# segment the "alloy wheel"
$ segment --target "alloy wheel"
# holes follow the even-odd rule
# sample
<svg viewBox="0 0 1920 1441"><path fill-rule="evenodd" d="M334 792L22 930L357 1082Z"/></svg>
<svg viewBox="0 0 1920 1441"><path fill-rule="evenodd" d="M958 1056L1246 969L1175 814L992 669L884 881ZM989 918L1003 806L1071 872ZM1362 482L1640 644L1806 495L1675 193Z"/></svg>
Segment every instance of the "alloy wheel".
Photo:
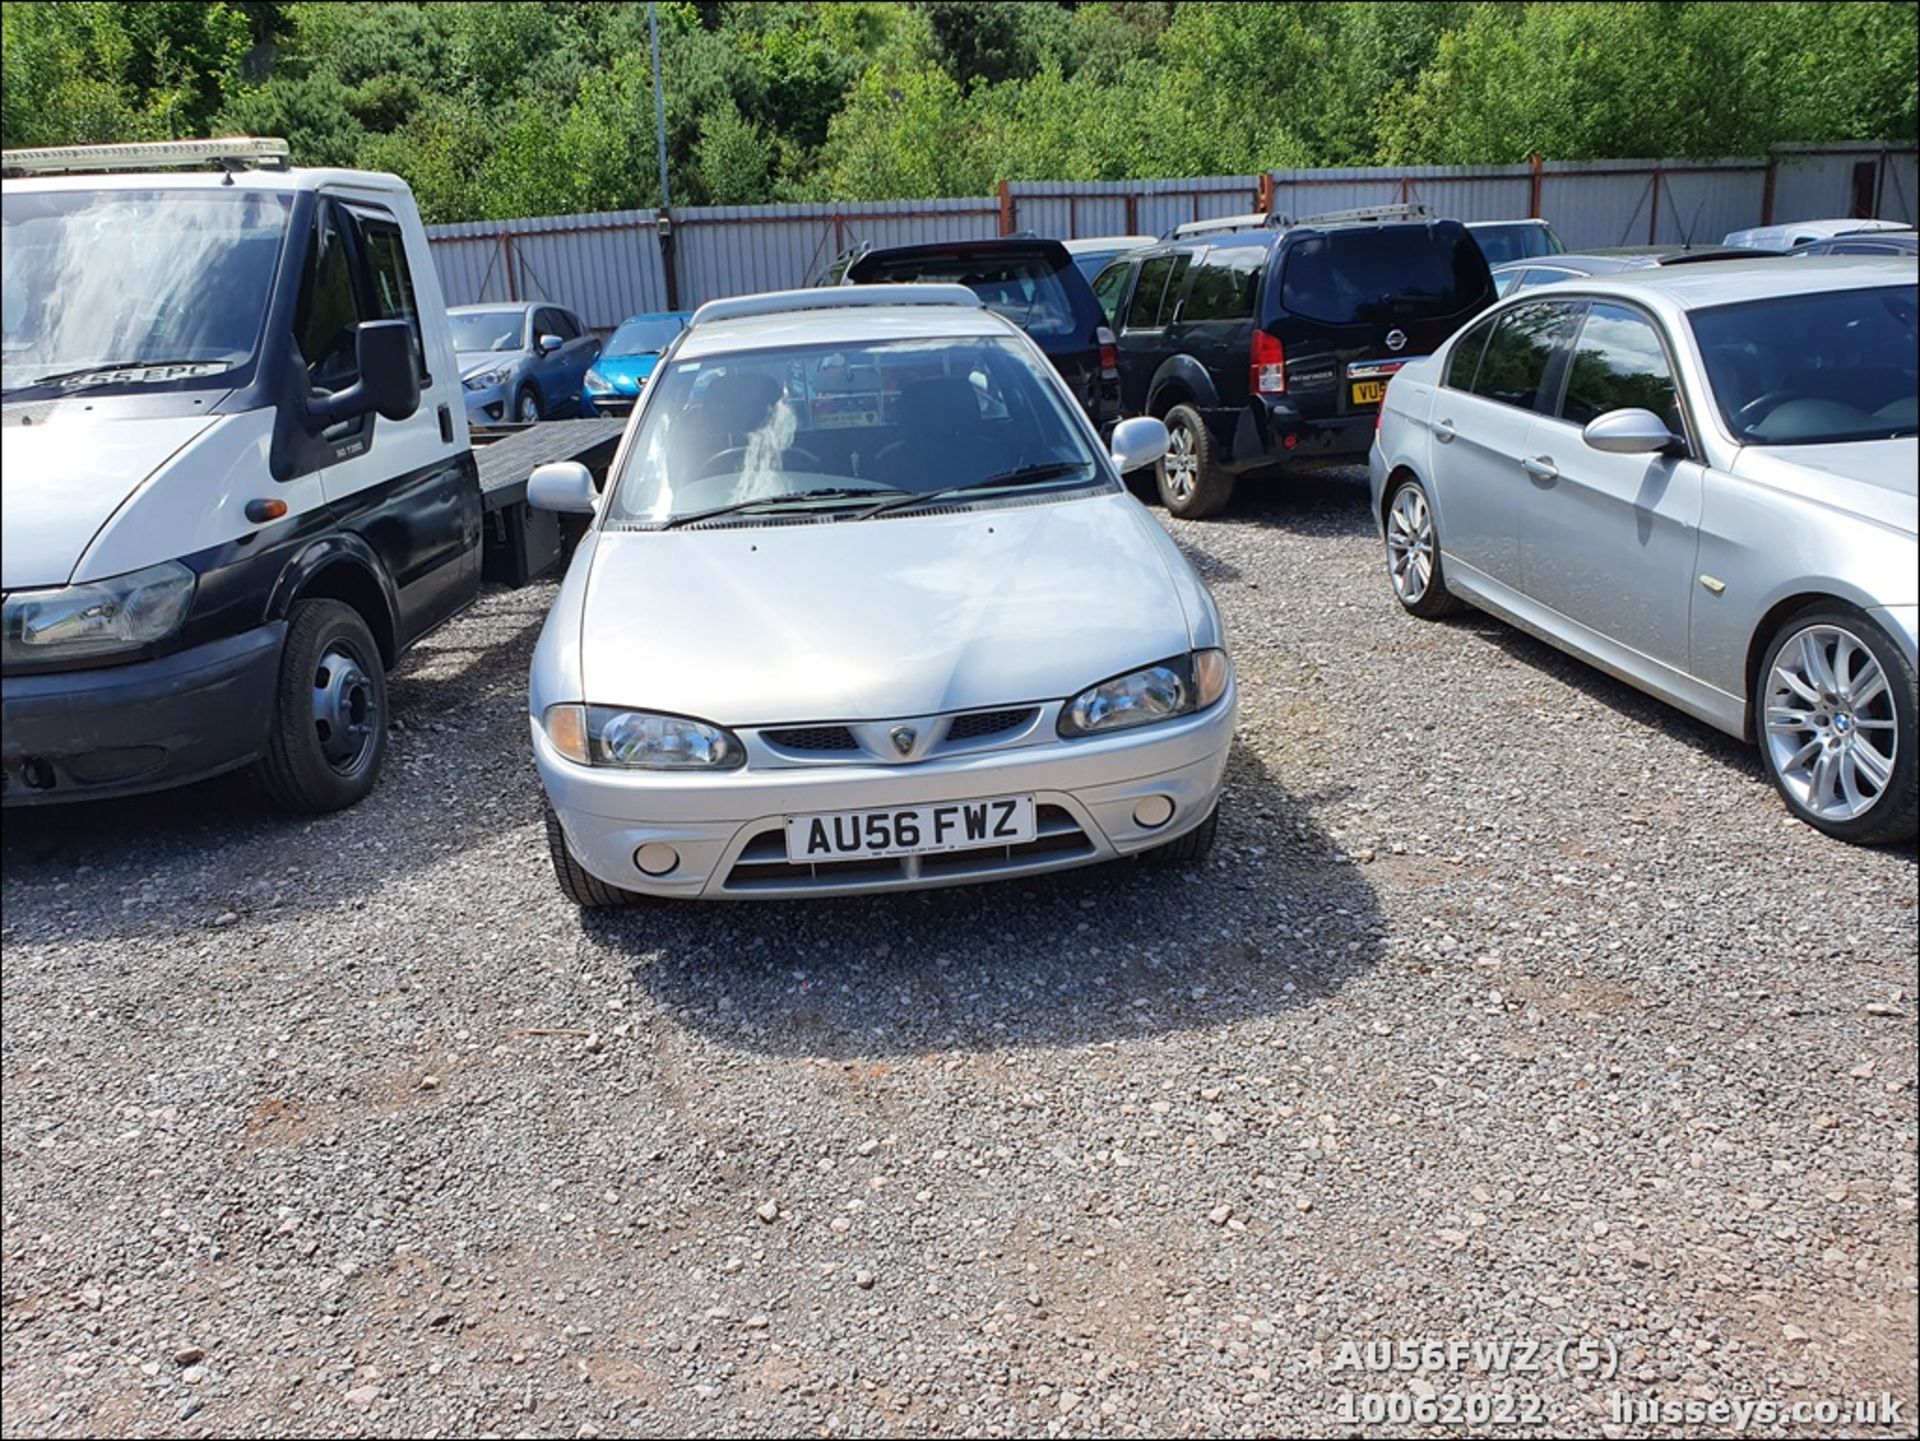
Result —
<svg viewBox="0 0 1920 1441"><path fill-rule="evenodd" d="M531 392L525 392L520 397L517 403L516 418L522 423L532 423L540 420L537 400Z"/></svg>
<svg viewBox="0 0 1920 1441"><path fill-rule="evenodd" d="M1771 763L1784 788L1812 815L1831 822L1854 820L1870 811L1886 795L1895 772L1899 742L1894 696L1882 666L1862 640L1844 627L1825 623L1806 626L1780 646L1767 679L1764 712L1765 741Z"/></svg>
<svg viewBox="0 0 1920 1441"><path fill-rule="evenodd" d="M1427 593L1433 577L1435 546L1434 528L1429 502L1418 485L1406 484L1398 491L1389 509L1386 538L1392 584L1399 599L1407 605L1417 604Z"/></svg>
<svg viewBox="0 0 1920 1441"><path fill-rule="evenodd" d="M1177 425L1169 428L1169 447L1163 460L1167 489L1183 503L1191 497L1197 483L1199 466L1194 435L1185 425Z"/></svg>

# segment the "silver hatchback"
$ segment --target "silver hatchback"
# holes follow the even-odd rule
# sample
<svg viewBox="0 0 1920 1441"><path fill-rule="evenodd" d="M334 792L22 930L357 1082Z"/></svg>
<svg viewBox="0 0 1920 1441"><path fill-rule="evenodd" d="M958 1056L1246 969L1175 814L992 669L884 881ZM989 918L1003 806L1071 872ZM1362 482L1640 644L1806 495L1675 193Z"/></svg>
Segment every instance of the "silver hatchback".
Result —
<svg viewBox="0 0 1920 1441"><path fill-rule="evenodd" d="M1920 429L1916 265L1909 259L1746 260L1575 280L1511 297L1391 381L1371 458L1372 495L1395 595L1412 614L1436 617L1469 601L1726 731L1756 739L1769 774L1795 814L1833 836L1866 844L1912 838L1916 825L1917 434Z"/></svg>

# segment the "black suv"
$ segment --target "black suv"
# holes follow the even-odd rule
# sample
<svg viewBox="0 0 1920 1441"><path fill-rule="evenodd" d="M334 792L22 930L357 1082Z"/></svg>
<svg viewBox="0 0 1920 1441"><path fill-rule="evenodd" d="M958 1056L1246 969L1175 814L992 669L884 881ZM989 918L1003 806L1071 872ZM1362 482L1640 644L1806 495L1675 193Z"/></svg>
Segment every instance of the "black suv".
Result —
<svg viewBox="0 0 1920 1441"><path fill-rule="evenodd" d="M1120 417L1121 386L1116 366L1115 339L1087 281L1060 241L1021 236L866 250L845 256L830 269L821 284L956 282L967 286L991 309L1021 327L1045 353L1088 414L1104 441Z"/></svg>
<svg viewBox="0 0 1920 1441"><path fill-rule="evenodd" d="M1157 246L1117 259L1096 277L1092 289L1117 336L1123 413L1161 416L1170 431L1170 449L1159 471L1159 495L1171 513L1188 518L1215 514L1228 504L1238 475L1283 464L1344 464L1366 459L1386 382L1403 364L1426 355L1496 297L1482 250L1460 221L1428 219L1416 206L1322 216L1299 222L1261 215L1185 224Z"/></svg>

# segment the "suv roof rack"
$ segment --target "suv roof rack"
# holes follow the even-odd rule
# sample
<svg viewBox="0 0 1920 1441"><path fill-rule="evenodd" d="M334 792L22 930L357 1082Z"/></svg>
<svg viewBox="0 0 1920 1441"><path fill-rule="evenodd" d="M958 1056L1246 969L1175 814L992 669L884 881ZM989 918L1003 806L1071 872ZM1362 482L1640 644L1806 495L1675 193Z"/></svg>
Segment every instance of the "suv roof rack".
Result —
<svg viewBox="0 0 1920 1441"><path fill-rule="evenodd" d="M1174 239L1194 235L1270 228L1283 229L1307 226L1375 221L1428 219L1429 213L1424 203L1414 202L1325 212L1296 219L1279 213L1268 214L1259 212L1177 224L1171 234Z"/></svg>
<svg viewBox="0 0 1920 1441"><path fill-rule="evenodd" d="M963 285L942 283L909 283L901 284L847 285L763 293L709 301L695 309L689 328L716 321L768 316L801 311L870 308L898 306L955 306L979 310L985 308L979 297Z"/></svg>
<svg viewBox="0 0 1920 1441"><path fill-rule="evenodd" d="M18 149L0 152L0 171L9 177L119 171L140 171L211 166L228 172L249 168L288 169L290 150L287 140L279 138L237 136L211 139Z"/></svg>

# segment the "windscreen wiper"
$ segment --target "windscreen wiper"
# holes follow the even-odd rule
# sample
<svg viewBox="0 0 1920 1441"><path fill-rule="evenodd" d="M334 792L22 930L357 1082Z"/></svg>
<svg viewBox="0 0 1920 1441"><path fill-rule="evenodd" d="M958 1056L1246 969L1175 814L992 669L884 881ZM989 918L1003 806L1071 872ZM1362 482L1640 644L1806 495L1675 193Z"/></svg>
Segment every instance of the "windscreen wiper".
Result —
<svg viewBox="0 0 1920 1441"><path fill-rule="evenodd" d="M132 371L190 366L196 367L209 366L221 370L232 369L231 362L210 360L202 358L118 361L99 363L64 372L39 377L9 389L27 389L56 384L90 375L121 370Z"/></svg>
<svg viewBox="0 0 1920 1441"><path fill-rule="evenodd" d="M870 487L824 487L797 492L755 497L708 509L671 517L653 528L662 531L681 527L701 521L745 512L764 507L778 507L786 502L802 500L866 498L878 493L891 494L892 490Z"/></svg>
<svg viewBox="0 0 1920 1441"><path fill-rule="evenodd" d="M857 519L864 520L896 511L934 502L958 493L997 486L1039 482L1089 468L1086 461L1059 461L1027 466L962 484L942 488L927 492L904 495L898 499L885 502L862 513Z"/></svg>

